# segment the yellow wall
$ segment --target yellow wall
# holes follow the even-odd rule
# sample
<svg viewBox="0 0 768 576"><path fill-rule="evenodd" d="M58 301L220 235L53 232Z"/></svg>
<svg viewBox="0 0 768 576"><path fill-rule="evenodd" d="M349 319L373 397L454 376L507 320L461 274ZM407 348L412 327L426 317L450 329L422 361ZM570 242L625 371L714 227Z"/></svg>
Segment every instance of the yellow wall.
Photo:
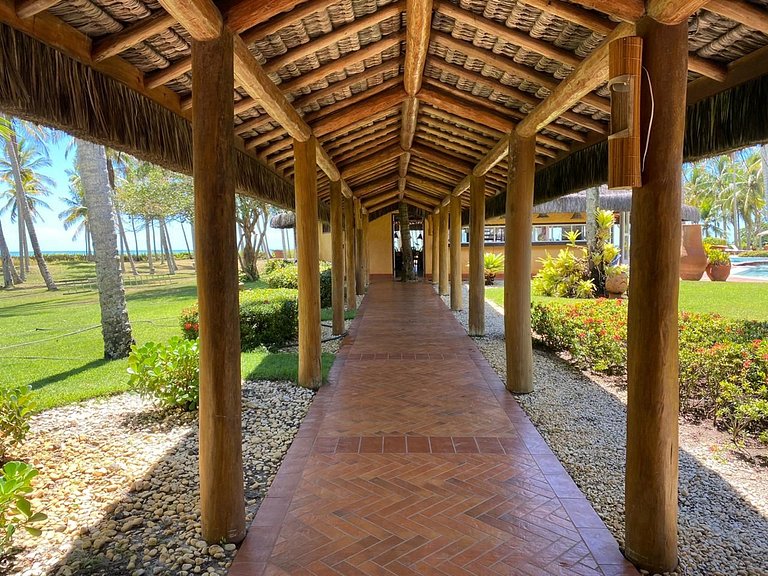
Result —
<svg viewBox="0 0 768 576"><path fill-rule="evenodd" d="M322 222L318 222L319 251L320 259L322 261L332 262L332 250L331 235L330 231L324 234L323 232Z"/></svg>
<svg viewBox="0 0 768 576"><path fill-rule="evenodd" d="M369 275L392 275L393 271L392 248L393 250L393 233L390 214L378 218L370 222L368 227L369 263Z"/></svg>

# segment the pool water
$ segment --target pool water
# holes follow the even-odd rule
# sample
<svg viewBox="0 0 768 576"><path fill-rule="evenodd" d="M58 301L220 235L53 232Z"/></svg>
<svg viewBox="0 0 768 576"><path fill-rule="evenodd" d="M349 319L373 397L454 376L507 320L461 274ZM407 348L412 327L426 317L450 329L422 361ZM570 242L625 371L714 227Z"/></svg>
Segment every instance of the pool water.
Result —
<svg viewBox="0 0 768 576"><path fill-rule="evenodd" d="M740 277L764 280L768 280L768 259L759 257L742 257L732 256L731 261L733 266L731 272L732 274Z"/></svg>

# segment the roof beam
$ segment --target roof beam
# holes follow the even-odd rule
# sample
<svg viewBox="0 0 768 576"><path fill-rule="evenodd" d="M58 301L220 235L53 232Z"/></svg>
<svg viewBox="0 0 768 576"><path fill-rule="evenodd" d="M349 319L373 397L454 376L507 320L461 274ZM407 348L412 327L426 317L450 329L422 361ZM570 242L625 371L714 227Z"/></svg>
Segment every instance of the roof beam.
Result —
<svg viewBox="0 0 768 576"><path fill-rule="evenodd" d="M30 18L38 14L47 10L57 4L61 0L20 0L16 5L16 12L19 17L25 19Z"/></svg>
<svg viewBox="0 0 768 576"><path fill-rule="evenodd" d="M648 0L646 8L647 15L658 22L668 25L674 25L688 20L689 16L695 13L706 4L709 0Z"/></svg>
<svg viewBox="0 0 768 576"><path fill-rule="evenodd" d="M370 170L397 158L405 152L395 143L384 149L357 160L350 166L342 169L342 178L347 179L364 174Z"/></svg>
<svg viewBox="0 0 768 576"><path fill-rule="evenodd" d="M164 9L178 21L196 41L209 41L218 38L223 28L224 23L222 14L212 0L158 0ZM233 29L235 33L240 32Z"/></svg>
<svg viewBox="0 0 768 576"><path fill-rule="evenodd" d="M314 38L303 44L289 50L285 53L269 60L263 67L269 73L276 72L285 66L331 46L339 41L349 37L356 37L359 32L401 13L405 6L405 0L398 0L397 2L385 6L370 14L354 20L348 24L341 26L330 32Z"/></svg>
<svg viewBox="0 0 768 576"><path fill-rule="evenodd" d="M449 154L439 151L427 146L418 144L413 146L412 153L415 157L423 159L456 171L462 173L466 173L473 167L467 162Z"/></svg>
<svg viewBox="0 0 768 576"><path fill-rule="evenodd" d="M249 44L273 34L286 27L315 13L326 9L330 6L337 4L340 0L314 0L310 2L302 0L298 2L291 2L294 6L281 11L277 11L278 7L272 8L265 8L265 13L256 15L257 22L253 24L240 35L247 44ZM269 2L262 2L262 4L269 4Z"/></svg>
<svg viewBox="0 0 768 576"><path fill-rule="evenodd" d="M600 34L606 35L612 31L614 24L609 20L601 16L593 10L586 10L576 5L560 0L521 0L523 4L536 8L544 12L555 15L568 21L583 26Z"/></svg>
<svg viewBox="0 0 768 576"><path fill-rule="evenodd" d="M149 38L164 31L177 22L173 16L163 11L159 11L147 18L135 22L117 33L102 38L94 42L91 55L94 61L101 61L112 56L115 56Z"/></svg>
<svg viewBox="0 0 768 576"><path fill-rule="evenodd" d="M540 130L547 126L569 109L584 96L608 80L608 53L610 42L617 39L634 34L635 28L633 24L623 23L618 25L588 57L565 79L553 90L551 94L519 123L517 129L518 134L524 137L533 136Z"/></svg>
<svg viewBox="0 0 768 576"><path fill-rule="evenodd" d="M436 10L443 14L463 23L470 25L485 33L496 37L504 42L518 46L572 67L578 66L582 59L571 52L558 47L551 43L534 38L527 33L515 30L455 5L442 0L437 0L435 4Z"/></svg>
<svg viewBox="0 0 768 576"><path fill-rule="evenodd" d="M715 62L698 56L694 53L688 53L688 70L692 71L722 83L725 79L727 74L727 67Z"/></svg>
<svg viewBox="0 0 768 576"><path fill-rule="evenodd" d="M754 30L760 31L764 34L768 35L768 11L761 9L756 5L743 0L711 0L703 7L707 10L724 17L728 18Z"/></svg>
<svg viewBox="0 0 768 576"><path fill-rule="evenodd" d="M645 0L578 0L578 3L587 8L593 9L608 15L613 16L623 21L633 23L640 19L645 13Z"/></svg>
<svg viewBox="0 0 768 576"><path fill-rule="evenodd" d="M290 80L280 84L281 90L285 92L293 92L324 80L329 75L344 71L348 67L358 64L364 60L378 55L399 44L405 36L401 31L384 37L377 41L369 44L359 50L346 54L317 68Z"/></svg>
<svg viewBox="0 0 768 576"><path fill-rule="evenodd" d="M479 124L484 124L492 128L506 133L514 127L514 122L495 113L485 108L474 106L466 103L447 92L429 87L422 87L419 93L419 99L424 101L435 107L460 117L467 118Z"/></svg>
<svg viewBox="0 0 768 576"><path fill-rule="evenodd" d="M316 135L323 136L383 111L394 108L403 101L404 93L403 89L398 86L366 99L365 101L353 106L349 105L330 115L320 119L313 123Z"/></svg>
<svg viewBox="0 0 768 576"><path fill-rule="evenodd" d="M230 30L238 34L269 20L273 17L284 12L289 12L307 0L225 0L221 5L221 10L225 17L225 21ZM163 3L167 0L159 0Z"/></svg>

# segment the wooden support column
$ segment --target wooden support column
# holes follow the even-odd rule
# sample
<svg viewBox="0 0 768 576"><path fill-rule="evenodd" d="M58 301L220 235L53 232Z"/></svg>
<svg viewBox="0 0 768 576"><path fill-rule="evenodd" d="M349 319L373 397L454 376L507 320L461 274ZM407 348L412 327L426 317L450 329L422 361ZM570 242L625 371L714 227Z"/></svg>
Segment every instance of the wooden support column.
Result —
<svg viewBox="0 0 768 576"><path fill-rule="evenodd" d="M439 286L438 290L440 295L448 295L449 291L449 248L448 244L449 228L449 209L446 205L440 208L439 218L440 216L439 233Z"/></svg>
<svg viewBox="0 0 768 576"><path fill-rule="evenodd" d="M461 199L457 196L452 196L450 202L450 305L452 310L461 310L463 298L462 291L461 235Z"/></svg>
<svg viewBox="0 0 768 576"><path fill-rule="evenodd" d="M629 301L626 499L626 555L636 565L653 573L671 571L677 567L678 423L679 401L678 366L678 327L679 247L681 231L680 206L682 175L682 156L686 103L687 23L667 26L645 17L638 22L638 35L643 38L643 66L647 69L655 97L652 128L647 136L651 107L648 92L644 87L641 98L641 141L648 139L648 150L642 175L643 186L634 191L631 224L632 297Z"/></svg>
<svg viewBox="0 0 768 576"><path fill-rule="evenodd" d="M485 177L471 175L470 180L470 213L469 264L469 328L468 332L470 336L483 336L485 331L485 303L484 299L485 289L484 264L485 195Z"/></svg>
<svg viewBox="0 0 768 576"><path fill-rule="evenodd" d="M199 308L200 342L199 384L200 392L199 415L199 440L201 519L203 537L208 543L239 542L245 537L245 503L243 485L238 267L235 237L235 210L232 88L233 84L233 37L224 29L217 39L192 42L193 96L193 165L195 210L196 270Z"/></svg>
<svg viewBox="0 0 768 576"><path fill-rule="evenodd" d="M507 187L505 229L504 308L507 377L506 388L514 393L528 393L533 391L531 320L531 240L535 163L535 135L524 138L513 132L509 140L509 170Z"/></svg>
<svg viewBox="0 0 768 576"><path fill-rule="evenodd" d="M344 228L345 234L344 238L346 258L345 274L346 282L346 293L347 309L355 311L357 307L356 303L355 250L354 211L353 198L344 199Z"/></svg>
<svg viewBox="0 0 768 576"><path fill-rule="evenodd" d="M431 282L434 286L438 283L439 275L439 229L440 219L439 214L433 214L430 217L432 239L431 246Z"/></svg>
<svg viewBox="0 0 768 576"><path fill-rule="evenodd" d="M317 389L322 384L321 361L320 300L318 221L318 206L316 160L316 140L314 136L303 142L294 139L295 177L296 249L297 253L299 308L298 384L306 388Z"/></svg>
<svg viewBox="0 0 768 576"><path fill-rule="evenodd" d="M362 231L361 241L362 247L361 255L363 260L363 279L364 287L366 291L370 283L369 258L368 232L369 230L369 215L366 211L362 216L362 223L361 227Z"/></svg>
<svg viewBox="0 0 768 576"><path fill-rule="evenodd" d="M330 181L331 242L332 246L332 307L333 311L332 330L334 335L343 334L345 325L344 320L344 258L343 235L343 215L341 181Z"/></svg>
<svg viewBox="0 0 768 576"><path fill-rule="evenodd" d="M355 244L355 260L356 264L355 271L355 277L356 295L365 295L364 260L363 252L364 248L363 244L362 217L362 207L359 199L354 198Z"/></svg>

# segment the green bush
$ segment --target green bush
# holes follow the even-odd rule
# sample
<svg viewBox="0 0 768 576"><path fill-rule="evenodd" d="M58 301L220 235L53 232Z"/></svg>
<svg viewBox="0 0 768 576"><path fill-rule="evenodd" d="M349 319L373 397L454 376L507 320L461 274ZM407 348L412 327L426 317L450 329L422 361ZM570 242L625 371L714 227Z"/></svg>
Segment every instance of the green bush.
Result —
<svg viewBox="0 0 768 576"><path fill-rule="evenodd" d="M34 405L30 386L18 386L7 388L0 387L0 464L5 458L7 453L13 448L23 442L29 430L29 422Z"/></svg>
<svg viewBox="0 0 768 576"><path fill-rule="evenodd" d="M149 342L140 347L134 346L129 357L129 385L143 396L152 397L162 406L174 407L178 406L188 411L196 409L199 402L199 358L197 341L174 337L166 344Z"/></svg>
<svg viewBox="0 0 768 576"><path fill-rule="evenodd" d="M714 265L726 265L731 263L729 255L723 251L718 249L710 248L707 252L708 263Z"/></svg>
<svg viewBox="0 0 768 576"><path fill-rule="evenodd" d="M320 272L320 294L321 308L328 308L332 306L332 273L330 268L326 268Z"/></svg>
<svg viewBox="0 0 768 576"><path fill-rule="evenodd" d="M702 239L702 241L706 251L710 246L726 246L729 244L725 238L717 237L706 237Z"/></svg>
<svg viewBox="0 0 768 576"><path fill-rule="evenodd" d="M276 259L268 260L261 278L271 288L276 288L298 289L298 267L295 263L288 261ZM332 306L332 278L330 270L330 263L322 261L319 263L320 277L320 290L321 308L326 308Z"/></svg>
<svg viewBox="0 0 768 576"><path fill-rule="evenodd" d="M239 308L241 351L250 351L262 346L273 349L282 347L296 340L298 329L298 291L290 289L259 289L240 292ZM184 337L188 339L197 339L199 331L198 307L194 305L183 310L179 321Z"/></svg>
<svg viewBox="0 0 768 576"><path fill-rule="evenodd" d="M22 462L6 462L0 471L0 558L7 554L12 539L16 531L21 528L34 536L40 536L41 530L34 525L46 520L47 516L41 512L33 513L30 502L26 497L32 490L32 480L39 474L36 469Z"/></svg>
<svg viewBox="0 0 768 576"><path fill-rule="evenodd" d="M284 267L295 264L291 261L282 259L269 259L266 263L262 272L262 274L267 275L277 269Z"/></svg>
<svg viewBox="0 0 768 576"><path fill-rule="evenodd" d="M747 433L766 438L768 430L768 323L727 319L714 314L695 314L682 312L679 321L679 354L680 412L695 419L710 418L716 425L727 429L737 441ZM626 306L622 300L599 300L573 303L559 302L535 303L532 308L532 327L544 344L556 350L567 350L580 367L611 374L626 373L627 335Z"/></svg>
<svg viewBox="0 0 768 576"><path fill-rule="evenodd" d="M749 250L751 251L746 251L739 254L739 256L744 257L751 257L768 258L768 250Z"/></svg>

